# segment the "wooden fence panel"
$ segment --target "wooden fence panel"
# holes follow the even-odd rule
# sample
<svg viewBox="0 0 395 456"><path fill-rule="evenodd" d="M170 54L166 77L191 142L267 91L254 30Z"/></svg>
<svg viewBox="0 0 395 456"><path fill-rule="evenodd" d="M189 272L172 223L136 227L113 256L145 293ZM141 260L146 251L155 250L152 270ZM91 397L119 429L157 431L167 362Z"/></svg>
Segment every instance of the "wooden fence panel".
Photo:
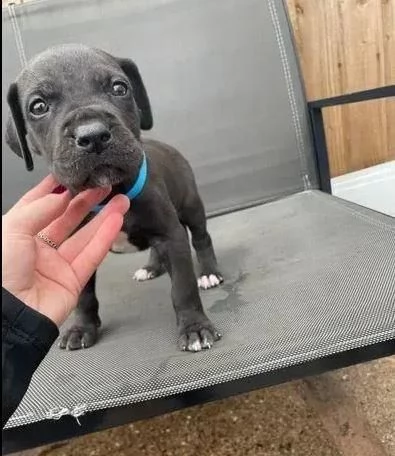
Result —
<svg viewBox="0 0 395 456"><path fill-rule="evenodd" d="M309 100L333 96L395 83L395 0L287 0L291 22L293 27L307 93ZM324 114L329 151L329 158L332 177L395 159L395 98L388 100L383 100L327 109Z"/></svg>

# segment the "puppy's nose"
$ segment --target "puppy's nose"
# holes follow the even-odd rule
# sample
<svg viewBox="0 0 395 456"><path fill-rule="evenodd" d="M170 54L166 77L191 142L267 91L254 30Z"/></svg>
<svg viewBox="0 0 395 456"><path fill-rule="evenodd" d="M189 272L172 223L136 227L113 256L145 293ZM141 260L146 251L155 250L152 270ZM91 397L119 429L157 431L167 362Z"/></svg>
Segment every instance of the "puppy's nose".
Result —
<svg viewBox="0 0 395 456"><path fill-rule="evenodd" d="M99 122L93 122L88 124L84 124L77 127L75 131L75 139L77 147L82 151L89 152L93 152L100 153L111 141L111 134L109 130L103 123Z"/></svg>

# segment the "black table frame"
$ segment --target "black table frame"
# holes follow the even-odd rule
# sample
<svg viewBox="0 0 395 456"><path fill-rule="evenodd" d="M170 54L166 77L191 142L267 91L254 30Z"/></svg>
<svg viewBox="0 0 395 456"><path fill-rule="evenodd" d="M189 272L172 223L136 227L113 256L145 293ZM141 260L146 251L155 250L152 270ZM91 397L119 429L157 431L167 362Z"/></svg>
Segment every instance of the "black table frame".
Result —
<svg viewBox="0 0 395 456"><path fill-rule="evenodd" d="M329 160L323 116L322 112L323 108L332 107L341 105L361 102L383 98L395 97L395 85L391 85L382 87L348 94L339 96L316 100L308 103L308 109L311 122L315 155L319 180L320 188L323 192L331 193L331 186Z"/></svg>

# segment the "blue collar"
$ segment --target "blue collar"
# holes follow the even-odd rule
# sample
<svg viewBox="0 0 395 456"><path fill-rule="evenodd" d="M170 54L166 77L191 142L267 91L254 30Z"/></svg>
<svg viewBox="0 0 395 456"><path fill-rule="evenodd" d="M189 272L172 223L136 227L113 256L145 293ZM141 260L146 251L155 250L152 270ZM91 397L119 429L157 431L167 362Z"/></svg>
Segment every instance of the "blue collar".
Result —
<svg viewBox="0 0 395 456"><path fill-rule="evenodd" d="M148 175L148 171L146 155L143 150L143 160L136 180L132 187L125 194L130 200L134 199L139 196L143 189L145 185ZM92 210L97 213L105 206L103 205L98 205Z"/></svg>

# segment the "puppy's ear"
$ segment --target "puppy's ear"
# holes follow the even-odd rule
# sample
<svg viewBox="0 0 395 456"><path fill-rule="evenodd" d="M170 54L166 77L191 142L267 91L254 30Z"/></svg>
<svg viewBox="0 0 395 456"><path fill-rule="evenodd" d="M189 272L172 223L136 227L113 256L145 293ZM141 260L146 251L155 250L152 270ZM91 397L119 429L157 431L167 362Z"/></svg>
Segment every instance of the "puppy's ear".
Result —
<svg viewBox="0 0 395 456"><path fill-rule="evenodd" d="M5 139L11 150L24 159L27 170L32 171L34 167L31 153L28 146L26 135L27 133L21 107L19 102L18 87L16 83L11 83L7 96L7 101L9 105L11 114L7 121Z"/></svg>
<svg viewBox="0 0 395 456"><path fill-rule="evenodd" d="M143 82L137 66L132 60L128 59L119 59L118 57L117 61L120 66L124 72L127 76L129 80L132 85L134 92L134 97L137 105L140 111L140 128L143 130L150 130L153 126L153 120L151 108L149 99Z"/></svg>

